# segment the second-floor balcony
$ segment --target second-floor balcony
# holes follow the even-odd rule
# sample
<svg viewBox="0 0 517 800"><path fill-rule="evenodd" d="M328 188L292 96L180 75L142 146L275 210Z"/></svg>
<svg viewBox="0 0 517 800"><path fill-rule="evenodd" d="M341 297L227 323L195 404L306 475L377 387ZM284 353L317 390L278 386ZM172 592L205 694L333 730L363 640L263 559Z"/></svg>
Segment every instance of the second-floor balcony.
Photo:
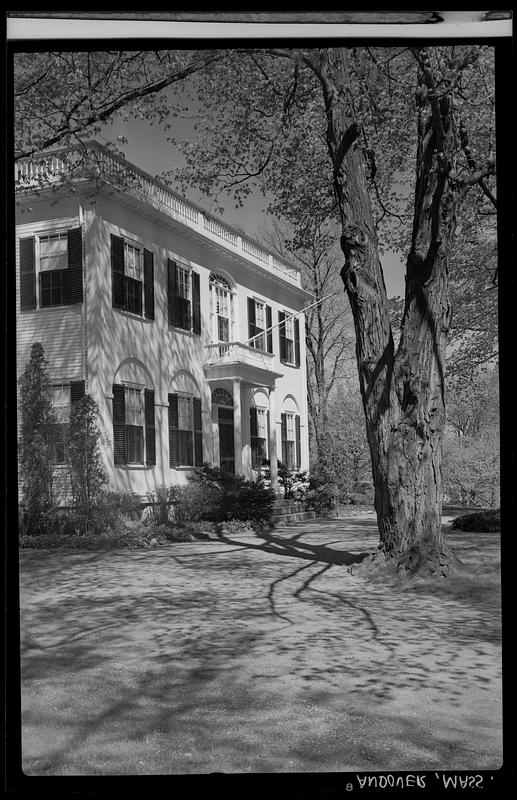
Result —
<svg viewBox="0 0 517 800"><path fill-rule="evenodd" d="M226 379L239 379L253 385L274 387L275 380L284 374L273 370L275 355L240 342L220 342L207 345L204 367L205 374L208 381Z"/></svg>

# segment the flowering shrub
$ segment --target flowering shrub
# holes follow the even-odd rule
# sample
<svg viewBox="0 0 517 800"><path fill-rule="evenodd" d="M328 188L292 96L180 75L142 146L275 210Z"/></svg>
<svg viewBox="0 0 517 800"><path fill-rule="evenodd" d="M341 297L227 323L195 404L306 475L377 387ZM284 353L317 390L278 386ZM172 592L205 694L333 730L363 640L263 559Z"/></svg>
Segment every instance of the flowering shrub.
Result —
<svg viewBox="0 0 517 800"><path fill-rule="evenodd" d="M280 487L283 491L285 499L290 499L299 502L305 502L308 490L310 486L307 472L299 472L290 470L279 461L278 464L278 482ZM267 487L271 487L271 474L269 465L269 461L266 461L261 471L262 480Z"/></svg>

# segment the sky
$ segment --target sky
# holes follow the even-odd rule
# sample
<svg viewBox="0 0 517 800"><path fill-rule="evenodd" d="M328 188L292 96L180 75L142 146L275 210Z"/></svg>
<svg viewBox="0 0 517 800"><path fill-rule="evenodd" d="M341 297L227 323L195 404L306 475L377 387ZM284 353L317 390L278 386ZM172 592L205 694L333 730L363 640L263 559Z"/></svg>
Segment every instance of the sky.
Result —
<svg viewBox="0 0 517 800"><path fill-rule="evenodd" d="M165 132L156 125L151 126L148 122L136 119L132 119L127 122L115 122L104 127L98 139L103 143L107 140L112 142L119 136L124 136L129 141L122 148L128 160L154 177L174 167L184 167L185 163L180 153L167 141ZM258 189L247 197L242 208L236 208L230 200L222 202L193 191L189 192L186 199L198 204L208 212L245 232L253 238L260 239L261 231L267 222L266 201ZM404 296L405 286L404 276L405 268L398 254L387 250L381 257L388 297ZM194 124L190 120L176 118L174 122L174 133L177 138L188 138ZM223 204L225 212L222 217L215 209Z"/></svg>

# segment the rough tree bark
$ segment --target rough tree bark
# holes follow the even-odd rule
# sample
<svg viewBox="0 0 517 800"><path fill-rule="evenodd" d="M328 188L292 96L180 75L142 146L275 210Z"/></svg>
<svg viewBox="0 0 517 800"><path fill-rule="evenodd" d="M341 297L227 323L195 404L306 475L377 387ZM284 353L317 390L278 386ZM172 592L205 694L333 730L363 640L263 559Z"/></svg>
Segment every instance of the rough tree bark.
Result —
<svg viewBox="0 0 517 800"><path fill-rule="evenodd" d="M430 83L425 51L419 49L420 94L415 204L412 244L407 263L405 306L400 343L395 353L388 311L388 302L378 251L362 151L357 140L359 133L347 88L350 82L347 50L339 48L320 50L314 67L322 86L326 105L328 146L334 167L334 181L342 222L341 246L346 260L341 273L354 318L358 370L372 464L381 552L403 570L447 574L453 557L441 535L441 444L445 419L443 354L450 317L448 294L448 261L459 194L455 186L453 165L457 146L450 101L437 97Z"/></svg>

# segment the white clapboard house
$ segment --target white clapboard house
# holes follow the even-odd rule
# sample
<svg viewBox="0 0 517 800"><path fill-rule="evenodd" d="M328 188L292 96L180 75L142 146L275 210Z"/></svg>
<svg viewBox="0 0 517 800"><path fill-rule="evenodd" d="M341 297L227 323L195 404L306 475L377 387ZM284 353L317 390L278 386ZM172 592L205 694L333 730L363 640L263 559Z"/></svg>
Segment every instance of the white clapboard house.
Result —
<svg viewBox="0 0 517 800"><path fill-rule="evenodd" d="M90 168L82 172L73 151L50 154L16 165L17 225L16 235L17 371L22 373L35 340L42 343L49 366L56 411L64 427L72 404L86 392L96 400L103 439L103 458L111 489L145 495L159 485L183 484L195 466L207 462L251 479L258 474L265 459L272 462L272 484L277 486L277 458L293 469L308 469L308 441L304 317L300 312L312 299L302 288L299 269L271 254L258 243L174 193L164 184L92 141L87 152ZM56 472L65 474L65 448L57 426L53 449ZM102 180L96 178L90 164L101 164Z"/></svg>

